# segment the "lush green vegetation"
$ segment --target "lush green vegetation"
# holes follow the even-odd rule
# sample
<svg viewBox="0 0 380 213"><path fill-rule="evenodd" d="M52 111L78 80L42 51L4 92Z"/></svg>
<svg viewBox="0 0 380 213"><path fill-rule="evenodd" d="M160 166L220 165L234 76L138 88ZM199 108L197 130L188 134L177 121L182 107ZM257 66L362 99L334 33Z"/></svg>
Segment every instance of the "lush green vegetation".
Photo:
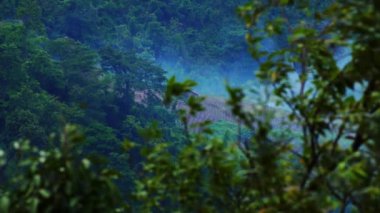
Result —
<svg viewBox="0 0 380 213"><path fill-rule="evenodd" d="M72 20L85 18L94 22L94 17L85 17L73 8L80 7L83 11L92 8L91 1L73 2L51 1L1 1L0 44L0 135L1 147L8 153L7 158L10 163L17 157L11 148L11 142L20 139L29 139L32 145L41 148L51 147L49 135L57 132L64 127L66 123L76 123L88 137L82 148L86 153L99 153L109 156L112 166L120 169L122 173L128 176L124 184L131 180L130 165L139 163L139 158L135 157L128 163L128 156L124 155L120 148L122 141L126 138L143 143L143 138L138 135L140 129L148 126L155 119L162 128L165 140L172 139L181 143L183 135L182 130L176 126L176 116L164 108L158 97L149 94L163 93L165 80L164 71L149 61L138 57L134 49L124 50L116 41L106 39L107 29L98 29L99 34L104 31L104 35L95 34L91 31L85 31L85 27L100 27L100 23L86 23L82 26ZM144 104L134 102L136 91L142 91L150 98L144 99ZM14 171L12 164L1 170L11 177ZM103 45L96 45L95 38L110 42ZM109 13L108 18L116 19L117 15ZM114 23L107 28L117 28ZM69 29L69 27L80 27L77 29ZM129 183L124 191L133 184Z"/></svg>
<svg viewBox="0 0 380 213"><path fill-rule="evenodd" d="M380 3L374 0L298 1L285 0L275 1L253 0L246 4L239 1L142 1L53 0L0 0L0 212L334 212L378 212L380 208L379 133ZM244 42L240 37L245 33L251 55L259 66L257 77L268 89L252 92L266 96L257 101L253 111L247 111L246 91L238 87L227 86L229 97L227 102L237 122L225 121L215 123L205 120L190 122L204 110L205 97L190 95L197 83L189 80L179 82L173 77L166 82L165 71L157 65L163 61L169 62L174 57L182 57L181 65L191 70L193 66L206 65L222 66L244 52ZM238 13L246 25L246 29L240 26L235 18L226 14L240 3ZM184 101L188 107L177 108L178 100ZM342 53L349 53L342 63ZM276 112L275 103L281 109Z"/></svg>
<svg viewBox="0 0 380 213"><path fill-rule="evenodd" d="M199 80L206 80L197 76L200 71L205 76L223 81L225 77L238 80L243 78L238 75L230 75L232 71L240 71L241 75L252 75L253 64L246 52L246 47L244 43L244 27L233 11L244 0L212 1L197 1L177 0L173 1L157 0L140 1L136 0L108 0L104 1L92 0L67 1L55 0L25 0L21 1L7 0L2 0L0 8L0 18L4 20L22 19L28 28L51 38L66 36L96 49L111 46L127 52L134 51L137 56L154 61L163 65L174 74L180 77L189 76L195 77ZM222 83L216 84L215 88L200 86L201 90L216 92L224 89Z"/></svg>

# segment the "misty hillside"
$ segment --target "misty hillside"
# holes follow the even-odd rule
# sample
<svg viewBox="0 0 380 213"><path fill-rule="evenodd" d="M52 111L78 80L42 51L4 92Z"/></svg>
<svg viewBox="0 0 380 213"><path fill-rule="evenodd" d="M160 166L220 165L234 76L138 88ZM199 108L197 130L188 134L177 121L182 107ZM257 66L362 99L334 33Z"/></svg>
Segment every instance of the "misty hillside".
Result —
<svg viewBox="0 0 380 213"><path fill-rule="evenodd" d="M380 211L380 26L380 1L376 0L11 0L0 0L0 213L110 212L163 213L224 213L351 212L376 213Z"/></svg>

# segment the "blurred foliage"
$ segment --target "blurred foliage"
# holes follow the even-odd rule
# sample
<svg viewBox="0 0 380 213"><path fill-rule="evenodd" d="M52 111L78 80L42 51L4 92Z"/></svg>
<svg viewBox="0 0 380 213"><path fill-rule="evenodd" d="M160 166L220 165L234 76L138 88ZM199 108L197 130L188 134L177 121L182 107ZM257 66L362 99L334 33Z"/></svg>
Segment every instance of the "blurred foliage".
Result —
<svg viewBox="0 0 380 213"><path fill-rule="evenodd" d="M118 1L38 1L45 6L35 10L37 1L20 1L19 8L12 8L13 0L1 5L5 18L17 14L22 21L0 21L0 116L1 149L0 154L1 175L0 206L1 211L32 212L73 211L98 212L111 211L156 212L379 212L380 189L379 100L380 3L372 0L305 1L287 0L251 1L237 9L247 26L247 39L252 56L261 64L256 76L269 87L279 106L288 110L287 118L282 122L301 130L297 133L290 129L279 132L275 125L273 111L264 109L257 113L248 111L244 105L246 95L242 88L227 87L230 98L227 102L237 120L244 124L251 137L242 138L220 137L209 120L191 124L188 119L202 111L204 97L189 96L185 108L178 111L181 125L176 124L173 113L176 98L187 95L197 83L192 81L178 82L173 78L169 80L164 91L162 70L133 54L123 54L122 50L108 46L97 49L96 33L94 11L82 8L101 6L98 13L122 13L123 3ZM53 143L58 138L45 135L59 127L59 119L81 124L85 127L66 126L58 144ZM133 102L134 91L142 87L151 94L148 105ZM58 14L66 7L75 12L66 17L42 15L45 20L38 24L39 17L47 7ZM110 166L102 164L103 159L94 157L82 157L93 151L109 155ZM267 39L282 40L277 49L269 50L263 45ZM171 108L167 111L159 103L160 99L155 92L166 95L162 99ZM136 24L123 29L133 34L143 27ZM159 24L150 22L151 30L159 37ZM12 150L10 142L16 138L30 138L30 143L20 141L13 144ZM83 128L88 135L87 143L80 145L85 139L77 130ZM120 175L108 167L119 169L124 180L112 180ZM135 9L131 12L138 14L151 8ZM161 1L150 1L148 5L155 8ZM133 37L139 43L144 43L143 36ZM153 116L159 120L150 124L147 119ZM93 39L88 46L80 41ZM108 26L107 17L100 22ZM185 7L191 1L180 1ZM225 1L214 1L216 7ZM39 29L42 22L46 30ZM70 37L59 37L63 33ZM123 137L130 138L121 143ZM31 11L21 8L30 7Z"/></svg>
<svg viewBox="0 0 380 213"><path fill-rule="evenodd" d="M379 208L374 189L378 187L377 169L376 148L372 145L377 143L378 137L373 137L369 126L378 125L376 121L378 107L376 95L378 90L377 77L377 34L380 29L378 22L380 18L379 4L375 1L335 1L325 6L318 1L254 1L239 8L240 13L250 31L247 37L252 54L261 64L257 77L272 86L274 95L290 110L289 121L298 124L303 132L299 139L300 145L282 142L283 146L289 146L280 153L294 155L301 163L291 170L290 182L284 185L285 189L292 189L293 201L287 197L290 191L284 191L276 195L280 198L285 198L286 202L257 205L257 210L270 208L274 211L285 210L290 207L295 211L322 211L338 209L343 213L350 204L352 211L367 212L376 212ZM275 51L267 51L259 45L266 38L287 37L287 42ZM293 23L294 19L289 18L297 14L306 18ZM268 184L268 188L276 187ZM349 53L343 56L341 52Z"/></svg>
<svg viewBox="0 0 380 213"><path fill-rule="evenodd" d="M246 22L249 31L247 38L250 45L252 54L260 64L260 69L257 75L264 83L271 87L279 105L289 110L287 123L297 126L301 134L279 134L273 127L271 116L264 113L262 116L247 111L243 105L245 95L242 89L229 87L230 98L228 102L235 116L246 124L253 134L251 140L226 144L220 139L211 136L208 125L196 124L204 130L194 134L189 134L188 141L176 156L169 153L165 144L148 148L144 153L146 160L144 167L147 177L138 181L136 197L142 201L141 208L146 211L223 212L327 212L332 211L375 212L379 210L378 192L379 188L378 167L378 119L378 70L377 57L380 10L379 4L373 1L336 1L326 5L320 5L318 1L253 1L239 8L239 13ZM180 95L188 90L188 82L176 83L173 78L168 84L167 100L172 100L171 95ZM286 37L286 42L276 50L268 51L261 45L266 38ZM193 104L189 101L189 110L180 112L185 127L189 117L201 110L200 103ZM304 18L287 20L292 14ZM341 51L348 52L348 56L341 56Z"/></svg>
<svg viewBox="0 0 380 213"><path fill-rule="evenodd" d="M81 157L78 151L78 145L84 141L84 136L79 132L75 126L67 125L59 137L52 136L50 140L54 144L54 148L46 150L32 146L29 141L18 141L13 143L13 148L17 154L16 160L17 164L10 180L7 184L9 191L1 191L0 200L0 210L5 213L10 212L112 212L116 212L128 207L122 203L122 200L119 191L113 180L119 177L119 173L103 166L97 161L90 158ZM0 157L4 157L2 151Z"/></svg>

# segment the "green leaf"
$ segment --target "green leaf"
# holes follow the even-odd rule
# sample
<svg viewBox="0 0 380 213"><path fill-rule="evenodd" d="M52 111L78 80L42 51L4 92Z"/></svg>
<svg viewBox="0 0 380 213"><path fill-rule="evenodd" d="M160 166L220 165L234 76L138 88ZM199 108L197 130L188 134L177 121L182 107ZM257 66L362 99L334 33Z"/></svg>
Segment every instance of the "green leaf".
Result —
<svg viewBox="0 0 380 213"><path fill-rule="evenodd" d="M9 198L5 195L3 195L0 199L0 212L7 213L9 212L10 206L10 202Z"/></svg>
<svg viewBox="0 0 380 213"><path fill-rule="evenodd" d="M123 150L127 152L131 150L132 149L137 146L137 144L131 141L126 139L122 144L122 146Z"/></svg>
<svg viewBox="0 0 380 213"><path fill-rule="evenodd" d="M90 168L91 164L91 161L89 159L85 158L83 160L82 158L82 162L83 166L87 169Z"/></svg>
<svg viewBox="0 0 380 213"><path fill-rule="evenodd" d="M51 193L45 189L40 189L39 192L42 197L46 199L50 197L51 195Z"/></svg>

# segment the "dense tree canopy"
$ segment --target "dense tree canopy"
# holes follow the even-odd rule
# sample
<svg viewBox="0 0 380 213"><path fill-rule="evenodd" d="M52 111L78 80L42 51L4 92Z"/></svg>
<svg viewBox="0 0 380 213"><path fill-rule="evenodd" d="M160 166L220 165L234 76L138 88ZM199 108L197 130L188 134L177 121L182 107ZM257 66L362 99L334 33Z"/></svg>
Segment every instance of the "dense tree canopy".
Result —
<svg viewBox="0 0 380 213"><path fill-rule="evenodd" d="M274 1L254 0L244 4L240 1L133 1L100 1L0 0L0 212L300 212L376 212L380 210L379 151L379 68L380 2L373 0L352 0L320 1L288 0ZM195 95L192 91L196 83L189 80L178 82L174 76L166 82L165 71L155 63L163 58L179 54L190 67L194 62L219 65L224 60L232 60L245 50L241 36L245 33L251 55L259 66L257 77L266 88L262 103L257 99L252 111L247 105L247 92L243 88L226 86L230 97L227 103L237 123L228 129L237 127L237 138L221 133L210 121L191 119L205 109L203 102L205 97ZM237 24L237 20L225 13L239 4L238 13L246 25L246 29ZM178 109L179 100L186 106Z"/></svg>
<svg viewBox="0 0 380 213"><path fill-rule="evenodd" d="M120 147L123 139L127 137L135 141L143 141L138 133L141 128L149 125L151 121L156 120L164 130L165 139L176 138L181 141L181 131L176 123L174 114L165 109L154 95L141 104L135 102L135 93L139 91L162 93L164 89L165 72L152 62L138 56L135 48L122 47L115 38L106 38L117 31L110 31L117 28L117 20L106 25L107 29L99 29L102 25L96 21L94 14L89 13L87 18L82 12L94 12L101 2L82 1L0 1L0 8L0 133L0 147L8 152L7 159L11 163L17 156L12 147L11 142L20 139L28 139L33 147L44 148L51 147L49 135L58 131L67 123L75 123L88 135L86 144L80 145L85 153L99 153L110 156L111 165L120 169L127 179L131 177L128 157L122 154ZM13 177L15 164L10 163L1 171ZM136 152L133 163L136 164L140 161ZM109 42L100 45L96 43L96 39ZM110 13L107 18L117 19L117 15ZM124 183L125 190L132 186L132 183ZM2 177L1 182L6 181Z"/></svg>

